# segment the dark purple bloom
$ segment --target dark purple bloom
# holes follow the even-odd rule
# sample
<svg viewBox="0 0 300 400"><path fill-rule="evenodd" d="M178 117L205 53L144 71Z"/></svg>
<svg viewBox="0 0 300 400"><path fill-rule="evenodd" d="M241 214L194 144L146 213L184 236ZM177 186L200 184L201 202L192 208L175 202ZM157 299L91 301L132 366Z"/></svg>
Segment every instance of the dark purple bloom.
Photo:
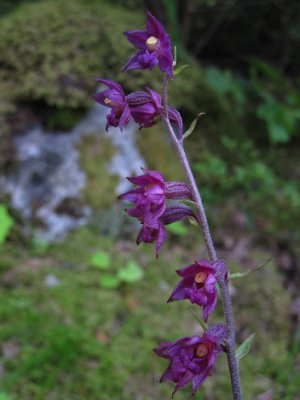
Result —
<svg viewBox="0 0 300 400"><path fill-rule="evenodd" d="M163 108L161 102L161 96L155 91L147 88L148 92L134 92L127 96L127 100L130 107L131 114L135 121L139 126L141 128L145 128L153 126L157 121L158 117L162 114Z"/></svg>
<svg viewBox="0 0 300 400"><path fill-rule="evenodd" d="M132 117L133 117L136 123L138 123L140 128L145 128L153 126L156 123L163 112L162 100L160 94L153 90L147 87L147 92L140 91L131 93L127 97L127 101L129 105ZM176 109L169 107L168 110L168 114L169 120L177 125L178 129L178 135L180 139L183 133L183 125L180 113Z"/></svg>
<svg viewBox="0 0 300 400"><path fill-rule="evenodd" d="M165 182L163 175L157 171L145 171L145 175L131 178L127 178L130 182L140 187L131 190L119 196L119 199L131 202L135 204L135 207L125 210L129 215L138 219L148 226L157 226L157 219L163 214L166 205Z"/></svg>
<svg viewBox="0 0 300 400"><path fill-rule="evenodd" d="M155 251L156 249L156 256L157 258L161 247L165 241L167 237L167 235L165 227L162 221L158 219L157 223L151 226L144 224L143 225L138 234L138 236L136 242L138 246L141 242L147 243L151 243L156 242Z"/></svg>
<svg viewBox="0 0 300 400"><path fill-rule="evenodd" d="M225 340L228 334L228 328L224 325L221 324L210 327L202 336L185 337L173 342L166 342L162 343L154 350L158 356L169 360L170 364L163 374L160 380L162 382L168 380L173 381L176 385L173 394L191 381L193 395L197 391L200 386L211 374L216 361L217 356L223 352L222 341Z"/></svg>
<svg viewBox="0 0 300 400"><path fill-rule="evenodd" d="M124 33L127 38L138 50L129 60L122 70L126 71L132 69L152 69L157 63L161 71L167 73L170 78L173 79L173 59L170 39L163 26L152 14L148 12L146 26L146 31L136 30L129 31Z"/></svg>
<svg viewBox="0 0 300 400"><path fill-rule="evenodd" d="M197 217L194 213L193 210L188 207L181 205L175 205L177 206L167 207L164 212L161 216L156 223L154 223L150 226L144 223L138 235L137 240L137 244L140 244L142 242L149 243L156 242L156 254L157 258L161 247L165 241L167 236L165 225L171 224L171 223L179 221L185 218L191 217L195 218L198 223L200 223Z"/></svg>
<svg viewBox="0 0 300 400"><path fill-rule="evenodd" d="M94 80L103 84L107 86L110 89L97 93L93 98L95 101L111 109L111 113L106 116L107 120L106 131L109 126L120 127L121 131L123 130L124 126L128 124L131 116L129 107L127 103L125 95L123 89L121 85L113 81L99 78L94 78Z"/></svg>
<svg viewBox="0 0 300 400"><path fill-rule="evenodd" d="M125 210L131 216L139 219L144 224L149 227L153 227L157 228L157 222L159 217L161 217L165 210L166 206L166 199L191 199L192 197L189 185L181 182L165 182L164 176L159 171L148 171L146 170L144 175L136 177L126 178L132 183L138 187L131 190L119 196L119 199L134 203L136 207Z"/></svg>
<svg viewBox="0 0 300 400"><path fill-rule="evenodd" d="M198 304L199 306L203 307L203 317L206 322L216 305L217 301L217 294L216 283L217 283L215 266L206 260L197 260L195 263L184 268L176 271L178 275L182 277L182 280L177 285L169 299L168 302L187 299L194 303Z"/></svg>

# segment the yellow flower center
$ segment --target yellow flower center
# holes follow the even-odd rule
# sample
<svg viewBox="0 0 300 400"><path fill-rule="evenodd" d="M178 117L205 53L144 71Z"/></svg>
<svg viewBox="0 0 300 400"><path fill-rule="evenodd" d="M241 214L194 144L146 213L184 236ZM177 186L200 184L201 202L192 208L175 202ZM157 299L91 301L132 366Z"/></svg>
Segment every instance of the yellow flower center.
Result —
<svg viewBox="0 0 300 400"><path fill-rule="evenodd" d="M147 47L148 47L149 51L154 51L158 49L159 41L156 37L152 36L151 36L147 39L146 43Z"/></svg>
<svg viewBox="0 0 300 400"><path fill-rule="evenodd" d="M196 350L196 355L198 358L202 358L206 356L207 355L209 351L206 345L202 343L200 344L199 344Z"/></svg>
<svg viewBox="0 0 300 400"><path fill-rule="evenodd" d="M108 98L105 98L104 101L105 104L113 106L119 106L117 105L119 104L114 101Z"/></svg>
<svg viewBox="0 0 300 400"><path fill-rule="evenodd" d="M201 283L205 282L206 278L207 278L207 274L205 272L201 271L202 272L199 272L196 274L194 279L196 283Z"/></svg>

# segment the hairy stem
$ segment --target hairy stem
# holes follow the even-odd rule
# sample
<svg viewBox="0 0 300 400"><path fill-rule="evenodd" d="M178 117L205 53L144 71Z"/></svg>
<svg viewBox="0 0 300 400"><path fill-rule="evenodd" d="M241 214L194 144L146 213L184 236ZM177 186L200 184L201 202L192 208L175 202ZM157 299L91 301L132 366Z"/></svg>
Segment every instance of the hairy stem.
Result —
<svg viewBox="0 0 300 400"><path fill-rule="evenodd" d="M162 98L163 102L163 122L169 135L187 179L191 187L194 199L196 204L207 249L209 256L210 262L216 262L218 258L215 249L203 204L200 192L198 188L188 160L184 149L182 139L178 139L169 120L168 113L168 84L169 78L165 76L163 88L163 94ZM242 400L242 396L241 387L238 364L235 353L235 326L234 317L230 294L228 288L228 282L223 276L219 282L221 294L226 324L229 330L229 336L226 342L226 351L230 374L233 397L234 400Z"/></svg>

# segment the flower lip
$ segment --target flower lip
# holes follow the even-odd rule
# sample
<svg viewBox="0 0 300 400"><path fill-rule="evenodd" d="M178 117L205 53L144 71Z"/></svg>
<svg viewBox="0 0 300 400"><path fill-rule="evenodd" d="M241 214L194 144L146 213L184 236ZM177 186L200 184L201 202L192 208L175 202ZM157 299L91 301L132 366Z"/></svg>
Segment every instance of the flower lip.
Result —
<svg viewBox="0 0 300 400"><path fill-rule="evenodd" d="M104 99L104 103L107 105L110 105L114 107L118 107L121 105L115 101L112 100L107 97Z"/></svg>
<svg viewBox="0 0 300 400"><path fill-rule="evenodd" d="M202 358L206 356L209 352L208 346L203 343L201 343L197 346L196 351L196 357L198 358Z"/></svg>
<svg viewBox="0 0 300 400"><path fill-rule="evenodd" d="M207 274L205 272L201 271L197 273L196 274L194 279L196 283L201 284L199 283L204 283L207 278Z"/></svg>

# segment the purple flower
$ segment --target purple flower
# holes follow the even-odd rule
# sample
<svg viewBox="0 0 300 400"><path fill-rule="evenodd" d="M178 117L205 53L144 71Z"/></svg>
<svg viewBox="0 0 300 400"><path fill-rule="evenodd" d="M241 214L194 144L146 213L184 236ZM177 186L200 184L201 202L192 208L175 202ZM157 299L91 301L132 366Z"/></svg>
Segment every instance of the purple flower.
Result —
<svg viewBox="0 0 300 400"><path fill-rule="evenodd" d="M131 114L135 121L139 126L141 128L145 128L153 126L157 121L158 117L162 114L163 108L161 102L161 96L155 91L147 88L148 92L134 92L127 96L127 100L130 107Z"/></svg>
<svg viewBox="0 0 300 400"><path fill-rule="evenodd" d="M164 212L158 220L158 221L150 226L144 223L138 235L137 240L137 244L140 244L142 242L147 243L151 243L156 242L156 256L157 258L161 247L166 240L167 236L165 225L171 224L171 223L179 221L185 218L192 217L199 223L200 223L197 217L192 210L188 207L181 205L175 205L177 206L167 207Z"/></svg>
<svg viewBox="0 0 300 400"><path fill-rule="evenodd" d="M147 87L147 92L140 91L131 93L127 97L127 101L129 105L132 117L133 117L136 123L138 123L140 128L145 128L153 126L156 123L163 112L162 100L160 94L153 90ZM180 113L174 108L168 107L168 114L169 120L177 125L179 138L181 138L183 133L183 125Z"/></svg>
<svg viewBox="0 0 300 400"><path fill-rule="evenodd" d="M156 224L151 226L144 224L143 225L138 234L136 242L138 246L141 242L147 243L151 243L156 242L155 251L156 249L156 256L158 259L158 255L161 247L165 241L167 237L167 235L165 227L162 221L158 220Z"/></svg>
<svg viewBox="0 0 300 400"><path fill-rule="evenodd" d="M191 381L193 395L197 391L200 386L211 374L216 361L217 356L223 352L222 341L225 340L228 334L228 330L225 325L220 324L210 327L202 336L185 337L173 342L166 342L162 343L154 350L158 356L169 360L170 364L163 374L160 380L162 382L168 380L173 381L176 385L174 390L172 396L181 388Z"/></svg>
<svg viewBox="0 0 300 400"><path fill-rule="evenodd" d="M109 126L120 127L121 131L123 130L124 126L128 124L131 116L129 107L127 103L125 95L123 89L121 85L113 81L99 78L94 78L94 80L103 84L107 86L110 89L97 93L93 98L95 101L111 109L111 113L107 115L107 122L106 129L107 131Z"/></svg>
<svg viewBox="0 0 300 400"><path fill-rule="evenodd" d="M146 31L136 30L129 31L124 33L127 38L138 50L129 60L122 70L127 71L133 69L152 69L157 63L161 71L167 73L170 78L173 79L173 59L170 39L163 26L152 14L148 12L146 26Z"/></svg>
<svg viewBox="0 0 300 400"><path fill-rule="evenodd" d="M206 260L197 260L195 263L184 268L176 271L178 275L182 277L182 279L178 284L174 290L168 301L169 302L186 299L203 307L203 317L206 322L216 305L217 301L217 294L216 283L217 283L215 266Z"/></svg>
<svg viewBox="0 0 300 400"><path fill-rule="evenodd" d="M166 205L165 182L163 175L157 171L145 171L145 175L135 177L127 178L130 182L140 187L131 190L119 196L119 199L131 202L135 204L134 208L127 209L126 212L131 216L137 218L148 226L157 226L157 219L163 214Z"/></svg>
<svg viewBox="0 0 300 400"><path fill-rule="evenodd" d="M135 204L135 207L125 210L129 215L138 219L147 226L158 228L157 222L159 217L164 213L166 206L166 199L192 199L192 196L190 186L181 182L165 182L164 176L160 172L156 171L145 170L145 174L137 177L132 177L126 178L132 183L138 187L131 190L119 196L119 199L131 202Z"/></svg>

